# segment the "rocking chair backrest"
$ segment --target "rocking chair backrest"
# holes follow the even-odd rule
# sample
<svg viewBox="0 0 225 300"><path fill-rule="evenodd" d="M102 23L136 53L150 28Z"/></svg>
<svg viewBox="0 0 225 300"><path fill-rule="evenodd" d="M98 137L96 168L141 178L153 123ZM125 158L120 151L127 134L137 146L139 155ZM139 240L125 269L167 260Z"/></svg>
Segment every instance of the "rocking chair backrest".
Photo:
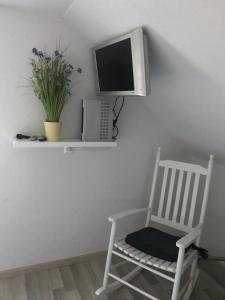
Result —
<svg viewBox="0 0 225 300"><path fill-rule="evenodd" d="M159 197L159 201L156 214L153 214L150 210L147 217L146 226L148 226L150 220L184 231L188 232L194 227L194 219L196 207L200 204L200 211L199 216L195 225L202 224L204 221L206 210L213 161L213 155L210 155L208 166L208 168L205 168L199 165L191 164L177 161L167 160L160 160L160 148L158 148L150 197L149 206L152 211L155 198L155 191L159 174L159 169L163 168L163 176L161 186L161 192ZM198 197L200 186L200 178L205 176L202 199ZM197 200L200 201L197 206Z"/></svg>

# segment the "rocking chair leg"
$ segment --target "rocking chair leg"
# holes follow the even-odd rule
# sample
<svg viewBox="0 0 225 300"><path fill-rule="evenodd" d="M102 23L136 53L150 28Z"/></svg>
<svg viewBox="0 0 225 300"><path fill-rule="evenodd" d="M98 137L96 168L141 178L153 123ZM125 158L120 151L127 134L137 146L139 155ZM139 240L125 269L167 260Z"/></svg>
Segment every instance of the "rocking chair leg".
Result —
<svg viewBox="0 0 225 300"><path fill-rule="evenodd" d="M174 285L173 287L172 298L170 299L174 300L178 300L178 296L180 284L181 279L182 271L183 262L185 249L184 248L180 248L179 251L177 265L176 271Z"/></svg>
<svg viewBox="0 0 225 300"><path fill-rule="evenodd" d="M96 295L100 295L104 290L106 290L108 282L108 275L110 268L112 256L113 245L114 243L116 228L116 223L114 222L112 223L110 239L109 244L107 257L106 262L104 275L103 282L103 286L96 291Z"/></svg>
<svg viewBox="0 0 225 300"><path fill-rule="evenodd" d="M197 269L197 263L198 259L196 256L196 258L193 262L191 266L190 277L190 283L185 294L184 295L183 300L189 300L192 292L194 288L196 282L199 274L199 270L195 270Z"/></svg>
<svg viewBox="0 0 225 300"><path fill-rule="evenodd" d="M195 283L197 278L195 278L197 266L198 258L197 256L196 258L192 264L191 269L190 275L191 277L191 281L192 279L191 284L191 290L193 290L194 286Z"/></svg>

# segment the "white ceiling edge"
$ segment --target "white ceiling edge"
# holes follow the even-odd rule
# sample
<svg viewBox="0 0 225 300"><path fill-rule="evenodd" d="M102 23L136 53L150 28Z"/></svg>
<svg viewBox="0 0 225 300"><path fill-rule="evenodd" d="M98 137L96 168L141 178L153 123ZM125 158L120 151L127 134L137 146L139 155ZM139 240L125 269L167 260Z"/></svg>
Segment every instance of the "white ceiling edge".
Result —
<svg viewBox="0 0 225 300"><path fill-rule="evenodd" d="M68 9L72 4L74 0L0 0L0 7L6 7L4 8L14 9L26 12L38 13L50 15L55 16L64 16L64 15Z"/></svg>

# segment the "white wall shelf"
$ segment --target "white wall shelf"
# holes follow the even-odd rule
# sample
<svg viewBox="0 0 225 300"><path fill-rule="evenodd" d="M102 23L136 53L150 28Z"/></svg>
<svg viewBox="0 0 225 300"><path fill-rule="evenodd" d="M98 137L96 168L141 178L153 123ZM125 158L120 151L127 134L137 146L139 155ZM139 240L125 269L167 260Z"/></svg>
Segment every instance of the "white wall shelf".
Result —
<svg viewBox="0 0 225 300"><path fill-rule="evenodd" d="M71 140L64 140L56 142L50 142L46 141L42 142L38 141L20 140L14 139L12 143L13 143L13 148L62 148L64 149L64 153L71 153L74 148L103 149L105 149L117 147L117 142L115 141L91 141Z"/></svg>

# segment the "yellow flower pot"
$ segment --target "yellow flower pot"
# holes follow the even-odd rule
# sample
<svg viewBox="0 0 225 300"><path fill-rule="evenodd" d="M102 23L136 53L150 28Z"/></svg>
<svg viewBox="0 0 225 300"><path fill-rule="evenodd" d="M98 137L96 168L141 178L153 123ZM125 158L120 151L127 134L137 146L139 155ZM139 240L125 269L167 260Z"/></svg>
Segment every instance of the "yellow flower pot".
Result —
<svg viewBox="0 0 225 300"><path fill-rule="evenodd" d="M62 125L61 122L44 122L45 134L47 141L58 141L60 140L61 126Z"/></svg>

